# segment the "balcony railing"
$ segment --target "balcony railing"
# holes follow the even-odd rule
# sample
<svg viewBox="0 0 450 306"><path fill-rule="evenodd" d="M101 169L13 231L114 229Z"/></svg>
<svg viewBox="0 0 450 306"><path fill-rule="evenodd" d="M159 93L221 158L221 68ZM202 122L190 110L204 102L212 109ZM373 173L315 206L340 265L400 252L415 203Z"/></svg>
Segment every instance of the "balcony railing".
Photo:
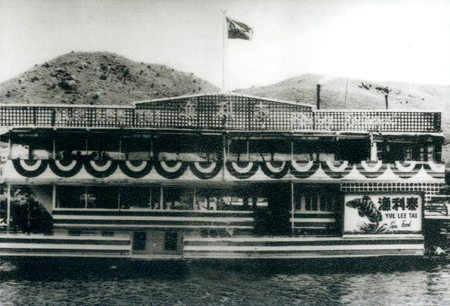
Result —
<svg viewBox="0 0 450 306"><path fill-rule="evenodd" d="M239 106L235 105L232 112L219 112L214 104L209 108L205 106L187 113L186 106L167 102L150 105L146 108L120 107L63 106L17 106L9 105L0 107L0 126L11 128L29 127L42 128L123 128L152 129L205 130L267 131L284 132L311 131L338 131L411 132L441 132L441 112L385 111L311 111L302 106L291 105L273 106L276 104L265 104L257 105L249 102Z"/></svg>

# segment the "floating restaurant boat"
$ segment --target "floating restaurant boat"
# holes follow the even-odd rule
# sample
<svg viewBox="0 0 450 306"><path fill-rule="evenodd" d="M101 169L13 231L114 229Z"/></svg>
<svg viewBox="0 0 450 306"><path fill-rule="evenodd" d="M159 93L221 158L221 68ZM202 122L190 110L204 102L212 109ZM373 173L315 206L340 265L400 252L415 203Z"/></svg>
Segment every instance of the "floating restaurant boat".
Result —
<svg viewBox="0 0 450 306"><path fill-rule="evenodd" d="M443 138L440 112L377 110L321 110L305 104L234 94L204 94L138 102L129 107L72 105L0 105L0 119L2 148L1 163L2 200L1 210L0 258L100 258L142 260L231 259L288 259L423 256L426 248L427 222L442 214L432 209L431 200L445 185L445 167L441 160Z"/></svg>

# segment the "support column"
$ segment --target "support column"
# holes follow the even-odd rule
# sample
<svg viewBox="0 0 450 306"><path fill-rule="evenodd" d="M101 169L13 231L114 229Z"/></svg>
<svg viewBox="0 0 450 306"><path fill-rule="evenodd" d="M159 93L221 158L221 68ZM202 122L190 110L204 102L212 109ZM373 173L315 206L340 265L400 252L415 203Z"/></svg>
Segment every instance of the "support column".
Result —
<svg viewBox="0 0 450 306"><path fill-rule="evenodd" d="M9 235L10 229L10 221L11 211L10 213L11 207L11 186L9 183L7 186L7 232Z"/></svg>
<svg viewBox="0 0 450 306"><path fill-rule="evenodd" d="M53 149L52 153L52 157L55 161L56 157L56 141L54 137L52 141L53 147L52 145Z"/></svg>
<svg viewBox="0 0 450 306"><path fill-rule="evenodd" d="M11 159L12 157L12 145L11 138L9 138L8 141L8 153L9 151L8 159Z"/></svg>
<svg viewBox="0 0 450 306"><path fill-rule="evenodd" d="M373 134L370 134L370 161L378 161L378 157L377 142L374 141L374 139Z"/></svg>
<svg viewBox="0 0 450 306"><path fill-rule="evenodd" d="M52 193L52 209L55 209L56 207L56 184L53 184Z"/></svg>
<svg viewBox="0 0 450 306"><path fill-rule="evenodd" d="M223 149L222 164L223 162L222 169L222 178L224 182L225 180L226 162L227 158L227 141L226 136L227 135L223 134Z"/></svg>
<svg viewBox="0 0 450 306"><path fill-rule="evenodd" d="M294 190L294 184L292 180L291 182L291 235L294 236L294 228L295 224L294 219L295 203Z"/></svg>
<svg viewBox="0 0 450 306"><path fill-rule="evenodd" d="M160 189L160 210L163 210L163 202L164 198L163 193L163 187L161 184Z"/></svg>

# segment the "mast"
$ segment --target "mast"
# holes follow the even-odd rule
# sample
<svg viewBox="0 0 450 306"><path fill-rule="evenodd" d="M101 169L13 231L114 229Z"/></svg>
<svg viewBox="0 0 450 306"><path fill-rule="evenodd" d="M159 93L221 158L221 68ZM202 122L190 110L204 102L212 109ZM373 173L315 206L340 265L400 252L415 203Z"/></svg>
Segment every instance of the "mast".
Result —
<svg viewBox="0 0 450 306"><path fill-rule="evenodd" d="M223 37L222 64L222 91L223 93L226 89L226 66L227 46L227 39L228 34L226 16L226 10L221 10L221 11L223 15Z"/></svg>

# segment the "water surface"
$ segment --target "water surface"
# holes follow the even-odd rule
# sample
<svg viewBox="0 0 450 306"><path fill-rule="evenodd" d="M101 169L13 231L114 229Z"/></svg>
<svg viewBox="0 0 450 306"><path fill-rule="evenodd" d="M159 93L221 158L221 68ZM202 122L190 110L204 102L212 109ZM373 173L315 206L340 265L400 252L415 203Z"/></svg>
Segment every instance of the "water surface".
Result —
<svg viewBox="0 0 450 306"><path fill-rule="evenodd" d="M84 267L65 265L61 266L53 265L42 267L19 267L7 262L0 263L0 305L7 305L439 305L450 304L450 264L438 263L425 266L413 265L409 266L385 265L365 266L368 261L355 264L341 265L335 262L318 270L315 265L321 264L314 262L305 264L287 263L278 264L229 262L221 263L192 263L185 265L174 265L169 263L157 264L149 266L121 266L99 265Z"/></svg>

